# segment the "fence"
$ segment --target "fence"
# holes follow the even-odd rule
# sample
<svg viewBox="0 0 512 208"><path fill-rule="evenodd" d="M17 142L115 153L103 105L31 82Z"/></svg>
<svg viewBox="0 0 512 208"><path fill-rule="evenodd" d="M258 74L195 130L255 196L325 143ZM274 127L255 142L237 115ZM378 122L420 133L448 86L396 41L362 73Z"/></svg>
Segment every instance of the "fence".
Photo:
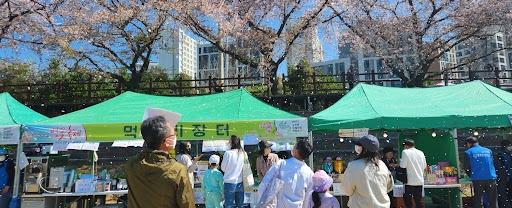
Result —
<svg viewBox="0 0 512 208"><path fill-rule="evenodd" d="M90 80L85 82L63 83L33 83L10 85L0 85L0 92L10 92L13 96L27 104L36 105L41 105L54 103L65 104L93 104L113 97L125 91L126 87L118 82L94 82ZM358 83L365 83L386 86L401 87L401 80L389 72L381 72L371 71L367 73L343 73L336 75L320 75L315 73L298 77L290 77L284 75L278 77L277 86L279 96L314 95L345 94ZM185 80L180 79L168 81L151 80L141 83L137 92L170 96L180 96L201 95L236 89L243 87L257 96L271 96L270 77L237 77L214 79L213 78ZM434 77L425 81L428 86L435 85L439 86L460 83L475 80L482 80L504 89L512 89L512 70L501 71L491 70L457 71L440 74L429 73Z"/></svg>

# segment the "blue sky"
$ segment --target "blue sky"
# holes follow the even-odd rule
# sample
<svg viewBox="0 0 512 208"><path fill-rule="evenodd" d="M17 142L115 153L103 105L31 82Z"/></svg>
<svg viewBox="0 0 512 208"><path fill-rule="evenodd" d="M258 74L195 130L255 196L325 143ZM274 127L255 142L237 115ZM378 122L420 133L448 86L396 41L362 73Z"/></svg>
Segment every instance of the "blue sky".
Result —
<svg viewBox="0 0 512 208"><path fill-rule="evenodd" d="M11 48L0 48L0 60L3 59L22 61L22 62L27 63L33 64L37 69L45 69L48 65L49 61L52 57L52 55L48 53L39 53L35 52L29 48L24 46L21 46L15 49ZM319 29L319 35L324 51L324 60L332 60L337 58L337 45L332 43L332 41L325 41L325 34ZM278 74L287 73L286 66L286 61L279 66Z"/></svg>

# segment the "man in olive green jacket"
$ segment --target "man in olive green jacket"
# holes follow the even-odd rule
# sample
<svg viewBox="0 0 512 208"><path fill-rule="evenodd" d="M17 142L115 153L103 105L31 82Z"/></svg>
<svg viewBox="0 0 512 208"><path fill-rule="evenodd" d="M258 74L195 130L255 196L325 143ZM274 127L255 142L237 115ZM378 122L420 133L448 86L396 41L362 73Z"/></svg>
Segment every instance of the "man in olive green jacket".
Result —
<svg viewBox="0 0 512 208"><path fill-rule="evenodd" d="M191 185L189 181L187 168L178 162L167 153L174 148L176 143L176 139L173 122L163 116L157 116L146 119L142 124L141 129L142 136L145 142L145 149L135 157L130 159L125 166L129 188L128 199L128 208L195 208L195 203Z"/></svg>

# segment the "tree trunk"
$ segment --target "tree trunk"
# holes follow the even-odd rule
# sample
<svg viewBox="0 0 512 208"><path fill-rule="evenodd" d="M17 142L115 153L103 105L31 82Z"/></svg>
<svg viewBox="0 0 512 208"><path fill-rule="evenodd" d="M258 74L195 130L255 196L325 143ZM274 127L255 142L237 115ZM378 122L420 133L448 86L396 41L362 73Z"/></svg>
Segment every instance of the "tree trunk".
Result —
<svg viewBox="0 0 512 208"><path fill-rule="evenodd" d="M278 67L273 65L272 64L272 68L269 69L270 82L271 86L271 94L274 95L278 95L279 90L278 87L278 80L277 73Z"/></svg>
<svg viewBox="0 0 512 208"><path fill-rule="evenodd" d="M134 72L132 71L131 75L131 79L127 82L125 87L126 87L128 91L131 91L136 92L140 90L140 85L142 81L142 75L141 73L136 71Z"/></svg>
<svg viewBox="0 0 512 208"><path fill-rule="evenodd" d="M424 87L424 76L417 76L412 79L408 80L405 81L405 85L404 86L408 88L419 87Z"/></svg>

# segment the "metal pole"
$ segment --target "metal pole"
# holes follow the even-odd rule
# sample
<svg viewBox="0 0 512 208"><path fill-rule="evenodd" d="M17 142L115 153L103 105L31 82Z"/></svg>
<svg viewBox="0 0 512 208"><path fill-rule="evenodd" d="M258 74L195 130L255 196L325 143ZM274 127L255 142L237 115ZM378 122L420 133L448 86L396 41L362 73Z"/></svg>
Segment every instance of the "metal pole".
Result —
<svg viewBox="0 0 512 208"><path fill-rule="evenodd" d="M313 159L314 158L313 155L314 153L312 152L309 157L309 164L310 168L314 169L313 168L313 164L314 166ZM309 131L308 139L310 144L313 146L313 140L312 131Z"/></svg>
<svg viewBox="0 0 512 208"><path fill-rule="evenodd" d="M22 127L20 124L19 131L20 131L19 140L17 145L16 158L15 173L13 189L13 193L12 198L18 198L20 179L21 172L20 165L20 160L21 156L23 153L22 132Z"/></svg>
<svg viewBox="0 0 512 208"><path fill-rule="evenodd" d="M459 153L458 142L457 133L457 129L453 129L450 133L452 134L450 135L454 138L454 142L455 150L456 159L457 165L456 163L457 170L457 174L460 178L461 172L460 167ZM460 194L460 188L459 190L459 207L463 207L462 196Z"/></svg>

